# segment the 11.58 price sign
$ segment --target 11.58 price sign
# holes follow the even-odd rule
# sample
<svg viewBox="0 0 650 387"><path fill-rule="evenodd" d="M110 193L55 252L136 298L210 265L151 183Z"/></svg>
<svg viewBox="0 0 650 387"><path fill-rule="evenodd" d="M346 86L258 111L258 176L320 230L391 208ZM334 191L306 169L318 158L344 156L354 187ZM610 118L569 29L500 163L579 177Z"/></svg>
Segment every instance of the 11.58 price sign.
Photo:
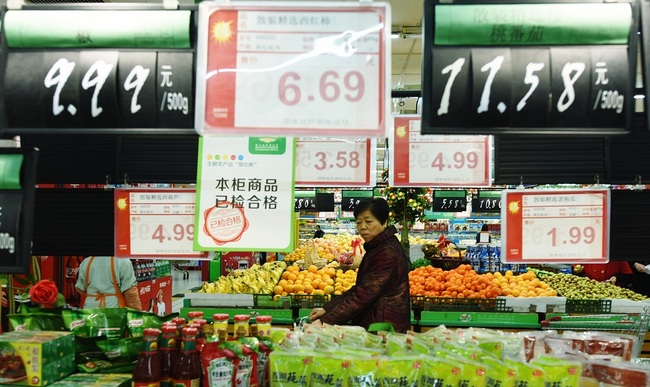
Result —
<svg viewBox="0 0 650 387"><path fill-rule="evenodd" d="M383 137L387 126L389 93L386 86L388 77L386 63L390 45L389 33L390 15L386 5L366 4L362 6L352 4L340 5L309 4L287 5L229 5L201 3L199 7L199 30L197 54L197 112L196 128L199 134L266 134L336 136Z"/></svg>
<svg viewBox="0 0 650 387"><path fill-rule="evenodd" d="M423 136L420 132L420 117L413 115L394 116L394 129L392 135L391 158L394 162L394 171L389 176L391 186L489 186L491 166L490 137L482 135L445 135Z"/></svg>
<svg viewBox="0 0 650 387"><path fill-rule="evenodd" d="M115 189L115 233L116 237L115 246L115 255L119 257L165 257L200 258L208 256L205 252L194 251L193 246L194 236L195 190L181 189Z"/></svg>
<svg viewBox="0 0 650 387"><path fill-rule="evenodd" d="M609 211L610 195L608 190L577 190L508 190L502 192L502 261L509 263L606 263L609 259Z"/></svg>
<svg viewBox="0 0 650 387"><path fill-rule="evenodd" d="M375 164L375 148L371 139L345 139L323 138L299 138L297 142L296 163L296 186L301 187L370 187L375 185L375 180L371 174L371 165Z"/></svg>

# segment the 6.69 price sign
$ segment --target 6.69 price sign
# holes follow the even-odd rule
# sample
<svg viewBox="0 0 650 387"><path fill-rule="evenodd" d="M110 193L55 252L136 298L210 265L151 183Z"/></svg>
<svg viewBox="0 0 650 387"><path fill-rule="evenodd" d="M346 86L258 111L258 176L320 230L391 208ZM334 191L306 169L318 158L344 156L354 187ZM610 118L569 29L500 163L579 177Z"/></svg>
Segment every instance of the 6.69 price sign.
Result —
<svg viewBox="0 0 650 387"><path fill-rule="evenodd" d="M609 222L610 194L609 190L577 190L507 190L502 192L502 261L509 263L606 263L609 259Z"/></svg>
<svg viewBox="0 0 650 387"><path fill-rule="evenodd" d="M207 253L193 250L194 231L195 190L181 189L115 189L115 239L115 255L119 257L183 257L202 258L207 257Z"/></svg>

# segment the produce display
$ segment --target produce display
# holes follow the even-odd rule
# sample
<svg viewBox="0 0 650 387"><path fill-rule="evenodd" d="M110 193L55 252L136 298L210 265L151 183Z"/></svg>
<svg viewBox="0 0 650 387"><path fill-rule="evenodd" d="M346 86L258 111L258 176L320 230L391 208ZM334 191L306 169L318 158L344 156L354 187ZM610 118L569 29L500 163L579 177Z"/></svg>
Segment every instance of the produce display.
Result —
<svg viewBox="0 0 650 387"><path fill-rule="evenodd" d="M316 250L319 258L323 258L330 262L335 260L342 256L353 252L352 241L358 238L358 236L347 234L334 235L330 234L326 234L323 238L315 238L304 242L295 250L285 256L284 261L288 263L292 263L306 258L306 252L308 243L312 240L315 244Z"/></svg>
<svg viewBox="0 0 650 387"><path fill-rule="evenodd" d="M494 298L498 296L521 297L557 296L557 292L548 284L538 278L534 272L530 271L515 276L512 271L506 271L504 275L499 272L494 273L478 274L468 264L463 264L452 270L444 270L430 266L419 267L409 272L409 280L411 295L435 297L470 298Z"/></svg>
<svg viewBox="0 0 650 387"><path fill-rule="evenodd" d="M279 296L294 295L340 295L351 288L356 283L356 270L350 270L344 271L341 269L337 269L333 266L327 266L320 269L313 265L308 267L306 270L302 270L296 264L288 267L272 293Z"/></svg>
<svg viewBox="0 0 650 387"><path fill-rule="evenodd" d="M256 264L247 269L239 269L231 271L228 275L219 277L218 280L211 282L205 282L198 292L203 293L238 294L272 294L275 286L282 276L287 264L282 261L272 261L260 266Z"/></svg>
<svg viewBox="0 0 650 387"><path fill-rule="evenodd" d="M648 299L644 295L637 293L629 289L620 287L608 282L601 282L585 277L562 273L554 273L542 270L531 269L538 277L542 279L552 287L560 294L568 299L589 299L593 300L610 299L627 299L637 301Z"/></svg>

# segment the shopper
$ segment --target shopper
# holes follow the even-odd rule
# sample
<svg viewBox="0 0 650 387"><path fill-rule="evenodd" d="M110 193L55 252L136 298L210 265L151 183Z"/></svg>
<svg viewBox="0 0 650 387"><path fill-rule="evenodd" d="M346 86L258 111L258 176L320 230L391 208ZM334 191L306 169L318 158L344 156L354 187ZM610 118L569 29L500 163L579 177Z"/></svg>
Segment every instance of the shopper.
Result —
<svg viewBox="0 0 650 387"><path fill-rule="evenodd" d="M594 264L574 265L573 270L574 274L587 276L589 278L602 282L606 281L621 287L632 288L632 279L633 273L629 264L625 261L611 261L605 264Z"/></svg>
<svg viewBox="0 0 650 387"><path fill-rule="evenodd" d="M127 307L138 310L142 310L135 274L130 260L106 256L98 257L92 256L85 259L80 265L76 287L84 299L81 308L109 307L107 308Z"/></svg>
<svg viewBox="0 0 650 387"><path fill-rule="evenodd" d="M316 227L316 230L314 234L313 238L321 238L323 237L325 233L324 232L318 224Z"/></svg>
<svg viewBox="0 0 650 387"><path fill-rule="evenodd" d="M389 322L397 332L406 332L410 327L410 297L408 275L410 263L395 235L397 231L393 225L387 227L389 211L388 203L382 197L360 202L354 211L357 231L364 241L365 255L358 270L356 285L342 295L333 299L322 308L314 308L308 317L315 324L344 324L349 322L367 328L374 322Z"/></svg>
<svg viewBox="0 0 650 387"><path fill-rule="evenodd" d="M491 241L491 236L489 232L488 224L484 223L479 233L476 234L476 243L490 243ZM484 232L486 234L483 234L488 236L483 238L483 242L481 239L481 236Z"/></svg>

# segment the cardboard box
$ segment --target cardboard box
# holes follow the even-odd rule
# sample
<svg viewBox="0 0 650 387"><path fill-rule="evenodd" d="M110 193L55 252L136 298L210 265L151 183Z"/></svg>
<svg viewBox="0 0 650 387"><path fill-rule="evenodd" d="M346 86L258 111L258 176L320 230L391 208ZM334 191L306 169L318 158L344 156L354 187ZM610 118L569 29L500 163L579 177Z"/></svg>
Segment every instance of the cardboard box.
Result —
<svg viewBox="0 0 650 387"><path fill-rule="evenodd" d="M0 335L0 384L6 384L36 386L45 386L61 379L73 373L76 367L75 360L75 335L70 332L46 331L13 331Z"/></svg>
<svg viewBox="0 0 650 387"><path fill-rule="evenodd" d="M132 374L122 374L74 374L67 377L50 385L52 387L78 387L82 386L91 387L131 387Z"/></svg>

